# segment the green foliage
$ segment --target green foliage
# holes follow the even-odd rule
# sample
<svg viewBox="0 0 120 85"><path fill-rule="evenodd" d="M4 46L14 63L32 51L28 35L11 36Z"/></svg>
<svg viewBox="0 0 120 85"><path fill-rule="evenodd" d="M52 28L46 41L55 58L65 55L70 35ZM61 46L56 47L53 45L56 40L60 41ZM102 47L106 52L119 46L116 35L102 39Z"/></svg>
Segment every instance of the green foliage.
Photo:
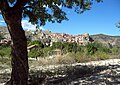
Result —
<svg viewBox="0 0 120 85"><path fill-rule="evenodd" d="M72 64L76 62L74 58L74 54L71 53L65 56L58 60L60 61L57 63L62 64Z"/></svg>
<svg viewBox="0 0 120 85"><path fill-rule="evenodd" d="M111 58L111 55L107 53L98 51L98 53L97 51L94 55L94 60L99 60L103 60ZM97 59L95 59L95 58L96 58Z"/></svg>
<svg viewBox="0 0 120 85"><path fill-rule="evenodd" d="M2 4L2 7L6 7L6 2L12 4L13 6L16 5L16 6L19 5L21 7L25 7L21 10L23 10L23 17L28 17L30 22L33 24L39 24L40 21L40 25L45 25L47 21L50 22L54 23L55 22L61 23L61 21L66 20L68 20L66 16L66 12L65 14L63 7L64 8L74 9L76 11L74 12L80 13L78 14L85 12L83 11L90 10L91 8L91 7L93 0L46 0L48 1L44 0L29 0L31 1L27 0L20 1L18 0L7 0L5 3L4 0L1 0L0 3L1 6ZM103 0L96 0L97 2L101 2Z"/></svg>
<svg viewBox="0 0 120 85"><path fill-rule="evenodd" d="M0 40L2 40L3 39L3 35L1 33L0 35Z"/></svg>
<svg viewBox="0 0 120 85"><path fill-rule="evenodd" d="M24 7L22 10L23 10L23 16L24 18L27 17L29 18L29 22L31 22L33 24L41 25L45 25L47 21L50 22L55 23L53 22L61 23L61 21L66 20L68 20L66 16L66 14L63 8L75 9L74 10L76 11L74 12L80 13L78 14L85 12L83 11L90 10L91 8L91 7L93 0L25 0L21 1L17 0L8 0L4 2L4 0L0 0L0 4L2 8L3 6L4 10L7 9L7 3L9 3L13 5L14 6L15 4L15 7L20 6L21 8ZM95 0L98 2L103 1L101 0ZM1 7L0 10L2 9Z"/></svg>
<svg viewBox="0 0 120 85"><path fill-rule="evenodd" d="M0 40L2 40L2 36L0 34Z"/></svg>
<svg viewBox="0 0 120 85"><path fill-rule="evenodd" d="M77 50L77 45L78 47L77 43L68 43L67 42L66 47L69 53L70 52L76 52Z"/></svg>
<svg viewBox="0 0 120 85"><path fill-rule="evenodd" d="M88 54L93 55L97 50L97 48L94 43L89 43L91 44L86 45L87 51Z"/></svg>
<svg viewBox="0 0 120 85"><path fill-rule="evenodd" d="M80 46L77 45L77 43L73 43L63 42L64 43L60 42L57 42L53 43L53 44L52 48L55 49L60 49L63 53L64 54L68 53L69 52L77 52L79 50L80 52L81 48L80 50Z"/></svg>
<svg viewBox="0 0 120 85"><path fill-rule="evenodd" d="M120 48L114 47L111 49L112 54L115 55L119 55L120 53Z"/></svg>
<svg viewBox="0 0 120 85"><path fill-rule="evenodd" d="M87 53L93 55L94 53L98 51L108 53L112 53L111 49L107 47L100 43L96 42L95 43L91 43L87 45L86 44Z"/></svg>
<svg viewBox="0 0 120 85"><path fill-rule="evenodd" d="M95 41L95 46L99 49L97 50L103 52L107 53L111 53L111 48L109 48L100 43L96 42Z"/></svg>
<svg viewBox="0 0 120 85"><path fill-rule="evenodd" d="M52 49L61 49L61 51L64 47L63 43L61 42L53 42L52 47Z"/></svg>
<svg viewBox="0 0 120 85"><path fill-rule="evenodd" d="M34 57L42 55L44 57L46 57L52 55L51 52L52 54L52 50L59 49L60 49L63 55L69 54L66 56L71 56L71 58L68 57L69 61L71 59L73 59L73 61L75 60L77 62L83 62L93 60L97 60L110 58L110 54L111 56L114 55L118 55L120 53L119 48L113 47L115 48L109 48L100 43L97 42L93 43L89 43L85 46L80 46L76 43L60 42L54 42L52 46L46 47L40 49L40 54L37 48L32 50L29 54L31 56L29 57ZM38 43L39 45L38 41L32 41L32 45L33 45ZM61 63L65 61L67 62L64 58L63 61L61 59Z"/></svg>
<svg viewBox="0 0 120 85"><path fill-rule="evenodd" d="M43 57L44 55L43 51L40 49L33 48L28 54L28 56L32 58Z"/></svg>
<svg viewBox="0 0 120 85"><path fill-rule="evenodd" d="M46 47L42 49L44 54L44 57L49 57L47 56L51 55L52 48L50 47Z"/></svg>
<svg viewBox="0 0 120 85"><path fill-rule="evenodd" d="M28 42L28 46L35 45L40 46L38 47L44 48L44 46L42 42L38 40L34 40L36 41Z"/></svg>
<svg viewBox="0 0 120 85"><path fill-rule="evenodd" d="M87 55L86 52L78 52L74 54L75 60L76 62L80 63L87 62L91 60L92 60L92 59L91 55Z"/></svg>
<svg viewBox="0 0 120 85"><path fill-rule="evenodd" d="M3 57L10 57L11 52L11 48L7 46L3 45L5 46L0 46L0 56Z"/></svg>

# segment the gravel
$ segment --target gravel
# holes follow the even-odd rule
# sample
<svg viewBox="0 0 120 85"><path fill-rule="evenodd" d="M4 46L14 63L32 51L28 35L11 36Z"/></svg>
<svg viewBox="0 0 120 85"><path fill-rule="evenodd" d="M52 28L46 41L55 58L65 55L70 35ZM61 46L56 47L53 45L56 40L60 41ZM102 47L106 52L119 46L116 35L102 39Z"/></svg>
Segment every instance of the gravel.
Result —
<svg viewBox="0 0 120 85"><path fill-rule="evenodd" d="M84 77L75 79L71 81L70 82L68 85L109 85L107 84L112 85L120 85L120 59L109 59L107 60L93 61L85 63L78 63L72 64L68 65L70 64L62 65L57 65L41 66L30 66L30 70L37 70L35 71L40 70L48 71L46 70L50 69L48 70L52 69L55 69L59 67L70 66L74 66L72 67L77 66L86 66L90 65L95 67L98 66L108 66L109 68L98 73L92 75L88 77ZM1 65L0 63L0 77L2 73L3 74L10 74L11 72L11 68L6 66L7 65ZM1 82L0 85L4 85L4 83L0 81Z"/></svg>

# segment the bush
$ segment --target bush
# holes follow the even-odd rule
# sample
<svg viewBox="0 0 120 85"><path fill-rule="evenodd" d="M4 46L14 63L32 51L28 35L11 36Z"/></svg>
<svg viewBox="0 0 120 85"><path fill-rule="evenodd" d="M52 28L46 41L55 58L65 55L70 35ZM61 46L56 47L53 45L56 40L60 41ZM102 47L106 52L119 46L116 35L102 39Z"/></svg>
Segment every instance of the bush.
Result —
<svg viewBox="0 0 120 85"><path fill-rule="evenodd" d="M50 47L46 47L42 49L44 55L42 56L47 57L51 55L52 48Z"/></svg>
<svg viewBox="0 0 120 85"><path fill-rule="evenodd" d="M77 45L77 43L73 43L65 42L54 42L52 46L52 49L58 49L63 50L61 51L65 54L69 52L77 52L77 50L80 50L76 48L80 46Z"/></svg>
<svg viewBox="0 0 120 85"><path fill-rule="evenodd" d="M60 58L58 63L61 64L71 64L76 62L75 59L75 53L69 53L63 57L61 57L61 60Z"/></svg>
<svg viewBox="0 0 120 85"><path fill-rule="evenodd" d="M61 49L61 51L64 47L62 42L53 42L52 47L52 49Z"/></svg>
<svg viewBox="0 0 120 85"><path fill-rule="evenodd" d="M94 44L96 43L88 43L86 46L88 56L89 55L93 55L98 49L98 47Z"/></svg>
<svg viewBox="0 0 120 85"><path fill-rule="evenodd" d="M120 53L120 48L114 47L111 49L113 55L119 55Z"/></svg>
<svg viewBox="0 0 120 85"><path fill-rule="evenodd" d="M6 46L0 46L0 56L3 57L10 57L11 52L11 48Z"/></svg>
<svg viewBox="0 0 120 85"><path fill-rule="evenodd" d="M98 60L103 60L108 59L112 56L108 54L107 53L98 51L98 52L95 53L94 57Z"/></svg>
<svg viewBox="0 0 120 85"><path fill-rule="evenodd" d="M28 54L28 56L32 58L43 57L44 55L43 51L42 50L38 48L39 49L33 48Z"/></svg>
<svg viewBox="0 0 120 85"><path fill-rule="evenodd" d="M1 56L0 61L3 65L4 64L10 65L10 63L11 57L10 59L11 52L11 48L4 45L5 46L0 46L0 58Z"/></svg>
<svg viewBox="0 0 120 85"><path fill-rule="evenodd" d="M85 52L77 52L75 58L76 62L80 63L87 62L91 60L91 56L86 54Z"/></svg>

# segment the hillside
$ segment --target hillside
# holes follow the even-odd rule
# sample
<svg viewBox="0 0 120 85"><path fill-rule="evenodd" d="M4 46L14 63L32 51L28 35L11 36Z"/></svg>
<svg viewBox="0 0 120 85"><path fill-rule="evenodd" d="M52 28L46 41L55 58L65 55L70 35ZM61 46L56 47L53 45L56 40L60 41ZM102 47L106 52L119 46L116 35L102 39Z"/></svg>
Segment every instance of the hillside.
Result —
<svg viewBox="0 0 120 85"><path fill-rule="evenodd" d="M40 37L44 38L45 42L47 38L47 41L51 39L49 38L54 38L54 39L51 40L55 41L57 41L55 40L59 41L63 40L63 36L67 36L67 39L69 39L73 37L78 37L79 39L79 35L75 36L69 34L59 33L53 33L49 31L43 31L39 32L36 34L31 33L30 31L26 31L26 37L30 39L30 40L34 40L42 38ZM106 46L109 47L113 46L118 47L120 47L120 36L113 36L102 34L97 34L95 35L90 35L91 38L95 41L102 43ZM2 32L3 33L5 38L9 38L8 37L10 38L8 31L6 26L0 26L0 32ZM48 37L53 35L54 35L55 35L55 38L54 37ZM89 34L87 37L89 38ZM84 36L83 34L82 36ZM80 36L81 38L81 35Z"/></svg>
<svg viewBox="0 0 120 85"><path fill-rule="evenodd" d="M102 43L107 46L109 47L112 46L120 47L120 36L111 36L103 34L97 34L95 35L91 35L91 36L95 42L96 41Z"/></svg>

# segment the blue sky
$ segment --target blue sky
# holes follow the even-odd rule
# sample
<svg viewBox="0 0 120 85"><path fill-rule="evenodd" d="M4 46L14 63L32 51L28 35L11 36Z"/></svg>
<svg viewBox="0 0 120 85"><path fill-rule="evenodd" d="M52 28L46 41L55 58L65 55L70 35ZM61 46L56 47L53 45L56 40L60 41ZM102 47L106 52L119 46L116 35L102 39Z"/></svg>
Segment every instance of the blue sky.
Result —
<svg viewBox="0 0 120 85"><path fill-rule="evenodd" d="M118 28L114 25L119 21L120 21L120 9L119 11L120 5L120 0L102 0L105 2L101 3L93 3L92 8L91 10L87 11L82 14L78 14L76 13L72 10L66 9L67 15L67 16L69 19L69 21L64 21L60 24L58 23L50 24L52 23L48 23L44 26L40 28L42 29L49 30L53 32L66 33L67 33L75 35L79 34L88 33L92 35L95 34L101 34L99 33L110 35L114 35L112 36L116 35L120 36L120 32ZM27 22L27 20L23 20L22 23L23 27L26 28L30 28L31 26L31 29L35 29L35 26L34 26ZM1 16L0 17L0 25L5 25L3 20Z"/></svg>
<svg viewBox="0 0 120 85"><path fill-rule="evenodd" d="M120 22L120 0L104 0L104 2L102 3L95 3L92 5L92 9L89 11L87 11L82 14L77 14L74 12L70 10L67 10L67 15L69 19L69 21L64 21L60 24L55 24L47 23L47 24L44 28L52 31L53 32L59 32L73 34L73 35L86 33L93 34L99 34L99 33L111 35L120 35L120 31L119 30L115 25L119 20Z"/></svg>

